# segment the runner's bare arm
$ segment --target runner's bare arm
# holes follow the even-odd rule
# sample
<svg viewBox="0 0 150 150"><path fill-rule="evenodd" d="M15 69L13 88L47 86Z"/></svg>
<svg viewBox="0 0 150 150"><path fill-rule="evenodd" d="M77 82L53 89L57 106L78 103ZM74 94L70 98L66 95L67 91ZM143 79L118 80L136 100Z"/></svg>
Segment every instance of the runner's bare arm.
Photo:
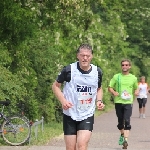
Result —
<svg viewBox="0 0 150 150"><path fill-rule="evenodd" d="M56 81L55 81L52 86L52 89L55 95L60 102L61 102L63 109L65 109L65 110L72 107L73 106L72 103L68 102L63 95L63 94L60 88L61 87L61 83L59 83Z"/></svg>
<svg viewBox="0 0 150 150"><path fill-rule="evenodd" d="M97 100L102 100L103 98L103 91L102 87L100 88L98 88L97 91Z"/></svg>
<svg viewBox="0 0 150 150"><path fill-rule="evenodd" d="M96 103L98 110L102 110L103 109L105 105L104 105L102 100L103 98L103 91L102 87L100 88L98 88L97 93L97 103Z"/></svg>
<svg viewBox="0 0 150 150"><path fill-rule="evenodd" d="M115 96L118 96L120 94L113 89L114 88L109 87L108 86L108 91Z"/></svg>
<svg viewBox="0 0 150 150"><path fill-rule="evenodd" d="M150 87L148 83L147 84L147 94L150 93Z"/></svg>
<svg viewBox="0 0 150 150"><path fill-rule="evenodd" d="M65 99L62 92L60 88L61 87L61 83L59 83L56 81L55 81L52 86L53 93L54 93L58 100L62 103L64 100L65 102Z"/></svg>
<svg viewBox="0 0 150 150"><path fill-rule="evenodd" d="M140 89L139 88L134 91L135 96L138 96L139 94Z"/></svg>

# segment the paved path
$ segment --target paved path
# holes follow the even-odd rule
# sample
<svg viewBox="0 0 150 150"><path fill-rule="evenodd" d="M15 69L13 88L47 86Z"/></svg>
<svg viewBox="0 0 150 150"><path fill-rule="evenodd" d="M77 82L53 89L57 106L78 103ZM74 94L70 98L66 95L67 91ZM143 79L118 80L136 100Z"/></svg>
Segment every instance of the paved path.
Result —
<svg viewBox="0 0 150 150"><path fill-rule="evenodd" d="M117 119L115 114L115 110L113 110L109 112L101 115L95 118L95 121L93 133L89 144L89 149L87 150L121 150L122 148L123 147L118 145L118 139L120 135L120 134L116 126L117 126ZM148 103L147 101L146 119L140 119L138 116L138 104L136 100L135 101L133 107L133 113L131 119L131 123L132 127L128 141L129 146L128 149L131 150L150 150L150 97ZM65 150L64 140L63 139L63 135L60 136L50 141L47 145L43 146L19 147L0 147L1 150Z"/></svg>

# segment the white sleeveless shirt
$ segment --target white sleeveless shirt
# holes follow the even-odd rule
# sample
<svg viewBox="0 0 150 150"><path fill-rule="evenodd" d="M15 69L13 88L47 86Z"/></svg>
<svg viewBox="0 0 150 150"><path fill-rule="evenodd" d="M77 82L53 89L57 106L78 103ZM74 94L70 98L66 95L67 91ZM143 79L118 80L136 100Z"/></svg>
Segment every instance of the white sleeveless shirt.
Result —
<svg viewBox="0 0 150 150"><path fill-rule="evenodd" d="M98 82L98 75L97 66L91 64L92 69L90 73L88 74L82 74L77 68L77 62L71 64L71 78L70 82L66 82L64 86L63 91L64 96L66 99L67 100L73 104L72 108L70 108L66 110L63 109L63 113L67 115L67 116L71 116L72 119L78 121L80 121L88 118L89 117L93 116L93 115L95 111L95 102L97 94Z"/></svg>
<svg viewBox="0 0 150 150"><path fill-rule="evenodd" d="M139 96L138 94L137 98L147 98L147 91L148 87L147 83L142 83L140 82L138 86L139 88Z"/></svg>

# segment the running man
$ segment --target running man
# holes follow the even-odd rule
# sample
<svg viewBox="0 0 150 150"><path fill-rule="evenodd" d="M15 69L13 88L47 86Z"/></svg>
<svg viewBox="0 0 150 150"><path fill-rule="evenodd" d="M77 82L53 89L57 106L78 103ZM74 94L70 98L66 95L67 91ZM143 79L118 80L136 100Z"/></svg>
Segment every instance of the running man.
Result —
<svg viewBox="0 0 150 150"><path fill-rule="evenodd" d="M114 96L114 101L115 105L116 115L118 119L118 124L117 126L120 131L121 134L119 140L119 145L123 145L123 149L127 149L128 143L127 139L128 141L129 132L131 128L130 122L130 118L132 114L132 106L134 98L134 95L138 95L138 83L137 78L133 75L129 73L131 67L131 63L130 60L126 59L124 59L121 61L121 65L122 73L115 74L111 80L108 88L109 92L113 94Z"/></svg>
<svg viewBox="0 0 150 150"><path fill-rule="evenodd" d="M92 133L94 120L95 105L95 101L96 99L96 104L98 109L101 110L105 107L104 106L102 99L103 93L101 85L102 81L102 72L100 68L90 63L93 57L92 52L93 54L92 48L90 45L86 44L81 44L83 45L80 45L77 51L77 57L78 61L74 63L70 64L62 69L61 73L58 75L57 80L53 83L52 88L53 91L55 95L62 105L64 115L63 118L63 122L64 138L66 146L66 150L87 150L88 144ZM63 92L61 92L61 85L65 82L63 89Z"/></svg>
<svg viewBox="0 0 150 150"><path fill-rule="evenodd" d="M137 100L139 104L139 118L144 118L145 119L146 118L145 113L145 109L147 101L147 97L148 91L149 90L148 85L145 80L145 76L142 76L140 79L140 81L138 85L139 89L139 95L137 96Z"/></svg>

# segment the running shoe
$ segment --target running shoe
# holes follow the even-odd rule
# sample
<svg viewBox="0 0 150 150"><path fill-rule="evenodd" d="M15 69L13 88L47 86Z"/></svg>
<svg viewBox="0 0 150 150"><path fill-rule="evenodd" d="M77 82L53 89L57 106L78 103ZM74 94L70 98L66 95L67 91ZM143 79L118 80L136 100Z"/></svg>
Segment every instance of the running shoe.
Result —
<svg viewBox="0 0 150 150"><path fill-rule="evenodd" d="M144 116L141 114L139 114L139 118L142 118Z"/></svg>
<svg viewBox="0 0 150 150"><path fill-rule="evenodd" d="M127 149L128 144L126 140L125 142L124 140L122 149Z"/></svg>
<svg viewBox="0 0 150 150"><path fill-rule="evenodd" d="M144 113L143 116L144 120L146 118Z"/></svg>
<svg viewBox="0 0 150 150"><path fill-rule="evenodd" d="M124 141L124 136L122 135L120 135L119 142L118 140L119 145L123 145Z"/></svg>

